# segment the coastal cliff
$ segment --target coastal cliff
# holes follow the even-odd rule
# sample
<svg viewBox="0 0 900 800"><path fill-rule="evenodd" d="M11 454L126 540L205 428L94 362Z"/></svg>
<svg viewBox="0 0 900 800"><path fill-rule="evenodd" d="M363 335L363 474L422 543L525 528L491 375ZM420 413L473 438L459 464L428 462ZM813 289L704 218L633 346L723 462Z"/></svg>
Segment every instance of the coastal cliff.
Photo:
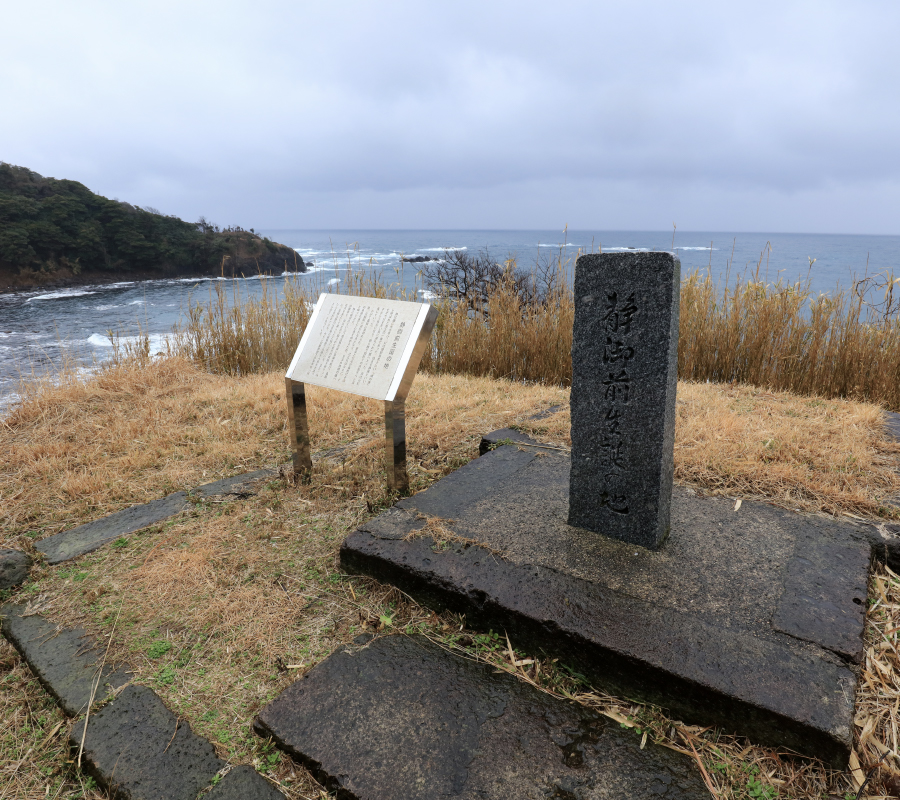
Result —
<svg viewBox="0 0 900 800"><path fill-rule="evenodd" d="M223 229L201 218L197 224L95 194L77 181L46 178L28 169L0 162L0 291L13 291L42 286L61 286L121 281L209 275L239 276L263 273L306 272L304 260L291 248L236 226Z"/></svg>

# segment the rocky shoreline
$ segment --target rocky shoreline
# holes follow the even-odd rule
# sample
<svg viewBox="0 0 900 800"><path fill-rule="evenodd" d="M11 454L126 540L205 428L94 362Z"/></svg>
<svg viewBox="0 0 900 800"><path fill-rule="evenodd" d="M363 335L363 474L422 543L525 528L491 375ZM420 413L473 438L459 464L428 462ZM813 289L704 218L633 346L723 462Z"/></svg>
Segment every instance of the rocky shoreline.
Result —
<svg viewBox="0 0 900 800"><path fill-rule="evenodd" d="M306 272L308 266L296 251L285 245L275 244L275 250L260 257L242 256L228 256L220 266L203 269L181 269L165 266L153 269L88 270L75 271L70 267L60 267L51 271L16 270L0 268L0 294L8 294L39 289L58 289L105 285L129 281L148 281L195 277L199 278L224 276L230 278L262 274L279 276L284 272Z"/></svg>

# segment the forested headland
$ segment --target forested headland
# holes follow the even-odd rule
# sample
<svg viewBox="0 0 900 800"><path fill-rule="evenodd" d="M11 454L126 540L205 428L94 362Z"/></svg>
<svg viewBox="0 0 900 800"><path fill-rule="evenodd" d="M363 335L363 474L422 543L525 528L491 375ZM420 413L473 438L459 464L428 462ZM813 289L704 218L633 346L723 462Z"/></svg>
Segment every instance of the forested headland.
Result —
<svg viewBox="0 0 900 800"><path fill-rule="evenodd" d="M221 229L203 218L194 223L95 194L77 181L43 177L29 169L0 162L0 291L12 291L35 286L66 285L221 274L229 277L254 274L305 271L303 259L291 248L236 226Z"/></svg>

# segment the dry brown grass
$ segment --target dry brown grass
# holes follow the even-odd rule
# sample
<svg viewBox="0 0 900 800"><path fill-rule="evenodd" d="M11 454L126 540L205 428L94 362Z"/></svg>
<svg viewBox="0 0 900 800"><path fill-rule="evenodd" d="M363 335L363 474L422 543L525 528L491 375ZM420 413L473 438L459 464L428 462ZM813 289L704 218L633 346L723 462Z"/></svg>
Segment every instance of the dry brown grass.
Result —
<svg viewBox="0 0 900 800"><path fill-rule="evenodd" d="M336 554L345 533L393 500L384 489L381 403L310 387L312 450L329 454L316 460L310 484L294 485L280 477L265 483L255 497L202 500L183 514L66 565L37 568L19 597L44 593L49 618L65 624L81 624L102 637L115 629L110 656L133 666L138 680L157 690L168 705L233 763L253 763L293 799L320 796L310 775L254 736L249 725L260 707L297 676L361 632L421 631L469 656L503 662L506 645L493 635L460 630L461 620L428 612L388 586L339 573ZM277 465L288 460L283 380L279 374L232 378L204 373L185 360L169 359L134 369L123 364L97 376L34 392L0 430L0 444L9 456L0 470L3 546L48 534L134 503L237 472ZM879 437L879 410L860 404L769 395L750 388L680 385L678 463L688 479L713 491L773 496L777 501L870 514L878 493L889 491L888 460L896 451ZM550 445L567 446L566 389L452 375L419 375L406 404L410 467L414 489L422 488L476 455L481 432L511 425L533 430ZM656 710L589 691L553 663L512 664L530 660L521 652L506 665L545 688L589 705L672 746L697 751L720 798L745 797L752 780L780 787L780 797L810 798L852 787L852 776L832 774L811 762L795 761L711 731L683 726ZM11 712L33 702L17 681L3 682L0 699ZM821 478L835 452L856 454L856 467ZM19 778L40 789L42 761L26 762ZM778 493L789 483L782 475L765 482L774 465L795 470L790 498ZM558 403L564 410L544 420L528 424L527 416ZM894 696L876 686L872 702L893 708ZM0 761L28 750L6 742ZM66 769L60 746L50 760L53 769ZM871 744L867 739L859 755L865 768ZM785 446L764 445L773 437Z"/></svg>
<svg viewBox="0 0 900 800"><path fill-rule="evenodd" d="M857 695L855 722L857 738L851 761L851 780L856 790L871 772L872 776L865 790L871 795L900 796L900 748L898 702L900 695L900 657L898 637L900 630L900 576L884 566L876 570L871 577L869 591L870 605L867 616L866 649Z"/></svg>
<svg viewBox="0 0 900 800"><path fill-rule="evenodd" d="M295 279L286 280L280 297L266 279L262 279L262 292L258 298L247 301L240 296L240 282L234 281L228 289L218 284L210 285L208 301L189 305L187 323L176 328L177 352L214 373L235 375L265 372L280 368L286 370L310 316L310 303L324 287L318 281L311 288Z"/></svg>
<svg viewBox="0 0 900 800"><path fill-rule="evenodd" d="M574 304L565 275L561 274L556 284L561 288L552 292L543 303L526 304L510 284L501 283L485 305L479 300L474 301L474 311L461 302L455 306L446 301L438 302L439 315L432 338L432 346L423 359L421 368L427 372L465 374L568 386L571 382L571 353Z"/></svg>
<svg viewBox="0 0 900 800"><path fill-rule="evenodd" d="M187 489L223 476L283 464L291 458L287 443L283 377L276 375L247 375L238 380L205 372L181 358L152 361L138 368L124 365L103 370L96 377L44 384L42 391L33 391L0 428L0 441L5 458L0 477L0 529L5 541L22 534L44 535L174 491ZM478 434L523 418L535 409L563 401L567 393L558 387L522 386L468 376L418 376L407 406L412 482L430 481L477 452ZM360 397L310 386L312 448L324 450L351 442L353 468L344 468L342 492L357 491L361 502L380 503L384 496L379 481L383 449L383 404Z"/></svg>
<svg viewBox="0 0 900 800"><path fill-rule="evenodd" d="M107 797L106 793L95 790L93 781L73 769L68 761L68 736L72 724L43 689L14 649L5 639L0 639L0 755L0 798L11 800L46 800L50 798L83 798L87 800L100 800Z"/></svg>
<svg viewBox="0 0 900 800"><path fill-rule="evenodd" d="M230 381L208 374L180 358L152 362L141 368L122 366L106 369L90 380L71 379L60 383L46 382L40 390L33 390L0 428L4 464L0 479L0 525L6 537L28 532L42 536L60 529L229 474L247 471L262 463L270 463L285 452L283 400L269 376L248 376L244 381Z"/></svg>
<svg viewBox="0 0 900 800"><path fill-rule="evenodd" d="M873 402L900 412L900 297L893 274L876 275L826 296L813 293L808 279L791 284L761 280L758 272L724 286L698 271L685 277L681 291L678 376L687 381L747 384L829 398L848 398ZM572 264L561 255L556 262L554 288L541 304L524 304L512 281L500 281L485 300L479 297L455 306L448 301L438 301L440 312L430 350L421 362L423 371L497 377L568 385L571 380L571 343L574 306L569 277ZM237 283L231 289L233 303L228 301L228 290L217 285L208 302L192 307L188 324L180 331L175 350L214 371L235 374L286 369L307 320L310 305L327 285L314 281L303 283L287 280L282 298L267 290L259 300L241 302ZM348 263L351 271L344 274L342 290L351 294L409 299L400 288Z"/></svg>
<svg viewBox="0 0 900 800"><path fill-rule="evenodd" d="M898 279L892 273L872 276L853 283L852 289L819 295L812 291L809 278L792 283L762 281L757 273L724 287L715 283L709 274L693 273L682 284L679 348L679 377L686 380L750 384L802 394L873 401L893 410L900 410L900 296L895 290Z"/></svg>
<svg viewBox="0 0 900 800"><path fill-rule="evenodd" d="M713 494L761 499L795 510L852 516L896 518L899 511L885 501L900 502L900 476L897 471L900 443L884 437L883 411L873 404L799 396L786 392L769 392L748 386L678 382L675 452L675 480ZM567 406L547 419L524 423L522 430L549 444L571 447L569 412Z"/></svg>

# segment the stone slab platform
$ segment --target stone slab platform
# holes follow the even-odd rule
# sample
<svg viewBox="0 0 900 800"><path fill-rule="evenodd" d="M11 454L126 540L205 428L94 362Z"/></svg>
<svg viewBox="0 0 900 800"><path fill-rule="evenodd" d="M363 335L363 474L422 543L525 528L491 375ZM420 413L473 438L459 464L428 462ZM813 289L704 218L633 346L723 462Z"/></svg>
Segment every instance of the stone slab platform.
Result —
<svg viewBox="0 0 900 800"><path fill-rule="evenodd" d="M594 684L623 696L659 704L687 723L714 724L765 745L784 747L843 768L849 756L857 663L861 657L871 549L868 527L787 512L762 503L744 502L736 513L733 501L703 497L677 487L672 497L672 533L661 550L650 551L567 525L568 457L557 452L518 445L500 447L456 471L425 491L403 500L347 537L340 552L343 569L395 584L427 606L465 613L470 626L508 632L516 646L557 657L587 675ZM430 537L419 534L428 517L440 518L453 533L484 545L458 544L438 548Z"/></svg>
<svg viewBox="0 0 900 800"><path fill-rule="evenodd" d="M512 676L448 653L421 636L394 635L340 650L295 682L259 714L254 728L309 768L327 788L347 800L453 800L566 799L571 800L708 799L709 793L691 758L652 743L640 750L640 736L584 708L552 698Z"/></svg>

